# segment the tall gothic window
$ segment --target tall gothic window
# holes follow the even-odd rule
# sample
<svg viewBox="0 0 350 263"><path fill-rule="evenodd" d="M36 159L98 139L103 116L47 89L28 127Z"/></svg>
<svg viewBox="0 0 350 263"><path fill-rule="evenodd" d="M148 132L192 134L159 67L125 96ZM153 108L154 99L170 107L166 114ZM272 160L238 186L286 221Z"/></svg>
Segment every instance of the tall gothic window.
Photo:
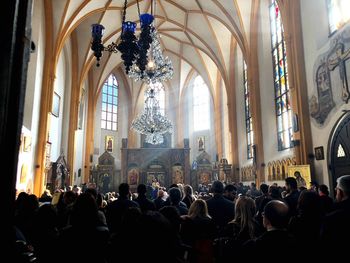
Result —
<svg viewBox="0 0 350 263"><path fill-rule="evenodd" d="M194 81L193 92L193 115L194 131L198 131L211 129L210 128L210 106L209 102L210 102L209 90L207 86L201 76L197 76Z"/></svg>
<svg viewBox="0 0 350 263"><path fill-rule="evenodd" d="M278 149L280 151L291 147L292 133L292 114L290 106L290 95L288 83L287 60L285 46L283 27L281 20L280 11L278 6L276 0L273 0L270 6L271 41L272 45L272 52L274 79L275 101L276 109L277 127Z"/></svg>
<svg viewBox="0 0 350 263"><path fill-rule="evenodd" d="M247 78L247 67L245 62L243 59L243 77L244 91L245 111L246 132L247 148L247 158L249 159L253 158L252 146L253 144L253 135L252 122L252 118L250 108L250 96Z"/></svg>
<svg viewBox="0 0 350 263"><path fill-rule="evenodd" d="M327 0L328 9L329 25L330 35L339 29L350 20L350 11L349 13L350 7L350 1L348 0Z"/></svg>
<svg viewBox="0 0 350 263"><path fill-rule="evenodd" d="M106 81L103 86L102 91L102 100L101 123L101 129L104 129L116 131L118 126L118 84L116 79L114 75L111 74Z"/></svg>

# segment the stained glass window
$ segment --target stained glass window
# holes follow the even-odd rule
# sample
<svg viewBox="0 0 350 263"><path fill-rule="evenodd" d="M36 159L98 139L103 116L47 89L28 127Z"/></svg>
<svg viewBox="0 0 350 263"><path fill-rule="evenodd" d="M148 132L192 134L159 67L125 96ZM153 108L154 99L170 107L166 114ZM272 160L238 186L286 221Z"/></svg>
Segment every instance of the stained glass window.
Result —
<svg viewBox="0 0 350 263"><path fill-rule="evenodd" d="M207 86L201 76L197 76L194 81L193 94L193 113L194 127L194 131L198 131L210 129L210 117L209 90Z"/></svg>
<svg viewBox="0 0 350 263"><path fill-rule="evenodd" d="M244 91L245 111L246 132L247 146L247 158L249 159L253 158L253 150L252 152L253 139L252 118L250 108L250 96L247 78L247 67L245 62L243 59L243 77Z"/></svg>
<svg viewBox="0 0 350 263"><path fill-rule="evenodd" d="M273 0L270 6L271 41L272 45L272 52L274 80L275 100L277 124L278 151L280 151L291 147L292 133L292 114L290 106L290 96L288 82L287 61L283 27L280 15L280 11L278 6L276 0Z"/></svg>
<svg viewBox="0 0 350 263"><path fill-rule="evenodd" d="M116 79L114 75L110 75L104 84L102 90L102 98L101 121L101 129L104 129L116 131L118 126L118 84Z"/></svg>
<svg viewBox="0 0 350 263"><path fill-rule="evenodd" d="M330 33L331 34L338 30L348 22L350 21L350 1L348 0L327 0L328 8L329 27Z"/></svg>

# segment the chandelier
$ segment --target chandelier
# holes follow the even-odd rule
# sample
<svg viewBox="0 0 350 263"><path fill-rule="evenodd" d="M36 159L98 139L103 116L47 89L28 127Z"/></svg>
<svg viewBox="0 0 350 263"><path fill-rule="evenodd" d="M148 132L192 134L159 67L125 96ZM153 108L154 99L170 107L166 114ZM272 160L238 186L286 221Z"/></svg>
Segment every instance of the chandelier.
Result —
<svg viewBox="0 0 350 263"><path fill-rule="evenodd" d="M172 63L168 56L164 57L162 51L158 34L156 28L152 25L151 27L150 36L152 40L148 54L149 59L146 66L145 70L141 70L137 64L134 64L130 70L128 76L136 81L142 81L147 83L147 84L167 81L173 77L174 72Z"/></svg>
<svg viewBox="0 0 350 263"><path fill-rule="evenodd" d="M118 43L113 42L106 47L102 44L102 37L105 29L103 25L99 24L92 24L92 37L91 48L97 60L97 66L100 66L99 62L102 56L102 52L105 51L116 53L119 51L124 64L126 73L128 76L136 81L142 81L148 84L166 81L173 77L173 68L171 60L166 56L164 58L161 47L159 35L154 25L155 25L153 13L153 0L151 0L151 14L140 14L139 0L137 0L137 7L140 20L141 32L138 38L135 35L136 27L136 23L131 21L125 21L126 19L127 0L125 0L124 4L122 24L122 32Z"/></svg>
<svg viewBox="0 0 350 263"><path fill-rule="evenodd" d="M103 25L99 24L93 24L91 29L92 37L91 48L97 60L97 66L100 66L99 62L102 56L102 52L105 51L116 53L120 52L125 68L127 75L134 62L141 69L145 68L148 61L147 58L147 53L151 43L152 39L150 36L151 28L151 24L154 19L153 15L146 13L141 15L140 12L139 1L137 0L137 4L138 14L140 19L141 31L139 38L135 37L136 23L131 21L126 21L127 0L125 0L124 4L122 22L122 31L118 43L113 42L106 47L102 43L102 37L105 29Z"/></svg>
<svg viewBox="0 0 350 263"><path fill-rule="evenodd" d="M160 91L155 85L151 85L149 89L147 89L145 94L146 98L143 111L133 121L131 125L132 129L142 134L146 135L145 142L153 144L160 144L164 142L163 135L164 133L172 131L172 123L161 113L160 109L159 102L156 98L156 93Z"/></svg>

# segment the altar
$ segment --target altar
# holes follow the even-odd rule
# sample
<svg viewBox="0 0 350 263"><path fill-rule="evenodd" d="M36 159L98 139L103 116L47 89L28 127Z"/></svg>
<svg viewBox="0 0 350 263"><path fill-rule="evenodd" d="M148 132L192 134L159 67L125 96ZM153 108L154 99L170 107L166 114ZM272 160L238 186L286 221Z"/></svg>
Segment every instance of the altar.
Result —
<svg viewBox="0 0 350 263"><path fill-rule="evenodd" d="M128 139L122 139L121 158L121 181L126 182L130 185L131 191L136 191L137 185L141 183L149 185L156 181L162 186L168 188L171 184L176 183L191 184L190 171L190 156L189 139L184 139L184 148L170 148L170 142L167 140L165 144L161 145L142 144L143 148L128 148Z"/></svg>

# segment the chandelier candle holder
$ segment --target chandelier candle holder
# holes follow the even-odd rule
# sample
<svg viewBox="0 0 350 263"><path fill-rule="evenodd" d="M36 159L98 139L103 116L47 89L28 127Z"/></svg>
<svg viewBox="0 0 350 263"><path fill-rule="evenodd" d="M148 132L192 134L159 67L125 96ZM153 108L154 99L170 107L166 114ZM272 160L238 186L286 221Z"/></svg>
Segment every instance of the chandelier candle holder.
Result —
<svg viewBox="0 0 350 263"><path fill-rule="evenodd" d="M162 51L160 43L159 36L155 27L151 26L150 36L152 40L149 51L149 59L147 65L145 69L140 68L138 64L134 64L130 70L128 76L136 81L142 81L148 84L167 81L173 77L174 71L172 63L168 56L164 57Z"/></svg>
<svg viewBox="0 0 350 263"><path fill-rule="evenodd" d="M144 110L133 121L131 125L132 129L142 134L146 135L145 142L153 144L160 144L164 142L163 134L167 132L171 132L173 127L171 122L166 117L161 114L158 100L155 98L156 93L155 89L151 87L151 88L146 91L146 98L144 106Z"/></svg>
<svg viewBox="0 0 350 263"><path fill-rule="evenodd" d="M138 14L140 18L141 30L140 36L138 39L135 35L136 27L136 23L131 21L126 21L126 16L127 0L125 0L124 4L122 24L122 32L118 43L113 42L106 47L102 44L102 37L105 29L103 25L99 24L92 24L92 37L91 48L97 60L97 66L99 66L103 51L106 51L116 53L119 51L125 67L126 73L128 74L131 67L134 63L143 71L145 70L148 59L147 57L149 48L152 41L151 35L151 25L154 19L153 15L147 13L140 15L140 10L138 1L137 0Z"/></svg>

